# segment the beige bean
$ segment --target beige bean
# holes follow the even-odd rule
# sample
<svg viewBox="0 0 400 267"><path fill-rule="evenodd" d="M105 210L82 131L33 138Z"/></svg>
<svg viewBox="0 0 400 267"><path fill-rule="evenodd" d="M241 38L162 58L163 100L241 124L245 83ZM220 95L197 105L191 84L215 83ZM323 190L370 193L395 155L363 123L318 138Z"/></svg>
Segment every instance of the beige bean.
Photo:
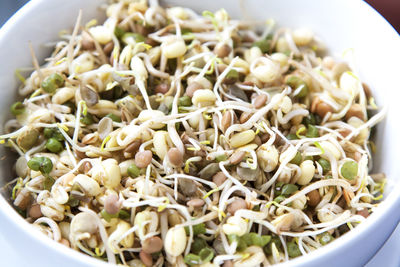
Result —
<svg viewBox="0 0 400 267"><path fill-rule="evenodd" d="M224 58L228 56L232 50L230 46L226 44L222 43L220 43L216 45L214 49L214 53L220 58Z"/></svg>
<svg viewBox="0 0 400 267"><path fill-rule="evenodd" d="M107 196L104 202L104 208L107 213L112 214L116 214L119 212L121 204L117 195L115 194L111 194Z"/></svg>
<svg viewBox="0 0 400 267"><path fill-rule="evenodd" d="M254 104L254 107L258 109L264 106L268 98L267 95L263 94L259 95L255 98Z"/></svg>
<svg viewBox="0 0 400 267"><path fill-rule="evenodd" d="M238 198L233 201L233 202L228 205L227 210L230 214L234 215L235 214L237 210L243 209L247 209L247 203L244 199L240 198Z"/></svg>
<svg viewBox="0 0 400 267"><path fill-rule="evenodd" d="M187 86L186 91L186 95L190 96L188 97L193 97L194 92L200 89L203 89L204 86L201 84L197 82L193 82Z"/></svg>
<svg viewBox="0 0 400 267"><path fill-rule="evenodd" d="M136 153L135 158L135 163L137 167L141 168L145 168L151 163L152 157L152 152L148 150L144 151Z"/></svg>
<svg viewBox="0 0 400 267"><path fill-rule="evenodd" d="M240 151L235 151L231 156L229 159L230 164L236 165L236 164L240 163L243 159L245 157L246 153L247 152L243 151L238 150Z"/></svg>
<svg viewBox="0 0 400 267"><path fill-rule="evenodd" d="M225 132L227 128L231 125L232 120L232 116L230 111L225 111L222 117L221 121L221 125L222 131L224 131Z"/></svg>
<svg viewBox="0 0 400 267"><path fill-rule="evenodd" d="M218 172L214 175L212 179L214 183L218 186L220 186L224 183L227 178L225 174L224 173L220 171L221 172Z"/></svg>
<svg viewBox="0 0 400 267"><path fill-rule="evenodd" d="M151 255L142 250L141 252L140 250L139 256L141 260L145 266L152 266L153 264L153 260Z"/></svg>
<svg viewBox="0 0 400 267"><path fill-rule="evenodd" d="M161 250L163 246L163 242L161 238L157 236L153 236L144 240L142 244L142 250L147 253L150 254L155 253L161 251Z"/></svg>
<svg viewBox="0 0 400 267"><path fill-rule="evenodd" d="M183 154L179 151L180 150L176 148L170 148L167 154L170 162L170 163L177 167L181 166L183 163Z"/></svg>
<svg viewBox="0 0 400 267"><path fill-rule="evenodd" d="M359 104L353 104L348 111L345 116L346 120L350 119L352 117L357 117L362 120L364 120L364 114L362 106Z"/></svg>
<svg viewBox="0 0 400 267"><path fill-rule="evenodd" d="M320 195L318 190L313 190L306 195L308 200L307 203L309 206L313 207L317 206L321 199Z"/></svg>
<svg viewBox="0 0 400 267"><path fill-rule="evenodd" d="M194 208L202 207L204 204L205 203L203 199L200 199L197 198L189 200L186 204L188 204L186 205Z"/></svg>
<svg viewBox="0 0 400 267"><path fill-rule="evenodd" d="M252 130L248 130L234 134L231 138L230 141L231 146L236 148L247 144L253 141L255 137L255 132Z"/></svg>

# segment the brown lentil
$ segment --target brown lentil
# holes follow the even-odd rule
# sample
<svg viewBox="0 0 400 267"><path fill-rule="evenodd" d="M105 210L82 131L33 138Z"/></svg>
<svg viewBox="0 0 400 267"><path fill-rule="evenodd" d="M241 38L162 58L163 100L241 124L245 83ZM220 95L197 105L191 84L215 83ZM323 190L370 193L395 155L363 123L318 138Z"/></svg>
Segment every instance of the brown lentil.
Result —
<svg viewBox="0 0 400 267"><path fill-rule="evenodd" d="M112 214L116 214L119 212L121 203L120 204L119 199L117 195L115 194L111 194L107 196L104 202L104 208L107 213Z"/></svg>
<svg viewBox="0 0 400 267"><path fill-rule="evenodd" d="M348 120L352 117L356 117L362 120L364 120L364 115L362 106L359 104L353 104L347 112L345 116L346 120Z"/></svg>
<svg viewBox="0 0 400 267"><path fill-rule="evenodd" d="M140 259L146 267L147 266L152 266L153 264L153 260L151 255L147 253L142 250L143 251L140 251L139 255Z"/></svg>
<svg viewBox="0 0 400 267"><path fill-rule="evenodd" d="M229 111L225 111L222 117L221 122L221 127L224 132L226 131L231 124L232 118L231 112Z"/></svg>
<svg viewBox="0 0 400 267"><path fill-rule="evenodd" d="M264 106L268 98L267 95L263 94L259 95L255 98L254 105L255 108L258 109Z"/></svg>
<svg viewBox="0 0 400 267"><path fill-rule="evenodd" d="M228 205L227 210L230 214L234 215L235 214L237 210L243 209L247 209L247 203L244 199L240 198L236 198L233 202Z"/></svg>
<svg viewBox="0 0 400 267"><path fill-rule="evenodd" d="M205 89L203 88L204 86L199 83L195 82L192 82L191 84L187 86L186 91L186 95L190 96L188 97L193 97L194 92L200 89Z"/></svg>
<svg viewBox="0 0 400 267"><path fill-rule="evenodd" d="M137 167L141 168L145 168L151 163L152 157L152 152L148 150L144 151L136 153L135 158L135 163Z"/></svg>
<svg viewBox="0 0 400 267"><path fill-rule="evenodd" d="M232 50L230 46L226 44L217 44L214 49L214 53L220 58L224 58L228 56Z"/></svg>
<svg viewBox="0 0 400 267"><path fill-rule="evenodd" d="M147 253L150 254L155 253L161 251L161 250L163 246L163 242L161 238L157 236L153 236L144 240L142 244L142 250Z"/></svg>
<svg viewBox="0 0 400 267"><path fill-rule="evenodd" d="M318 190L317 189L312 191L307 194L308 201L307 202L309 206L313 207L317 206L321 199L320 195Z"/></svg>
<svg viewBox="0 0 400 267"><path fill-rule="evenodd" d="M223 172L221 171L219 172L218 172L213 176L212 180L217 186L221 186L225 181L227 178Z"/></svg>
<svg viewBox="0 0 400 267"><path fill-rule="evenodd" d="M157 85L154 90L156 92L154 93L159 93L163 94L167 93L169 89L169 85L164 83L160 83L162 84Z"/></svg>
<svg viewBox="0 0 400 267"><path fill-rule="evenodd" d="M203 199L196 198L194 199L189 200L186 204L188 204L186 205L194 208L202 207L204 204L205 203Z"/></svg>
<svg viewBox="0 0 400 267"><path fill-rule="evenodd" d="M167 152L168 158L171 164L177 167L181 166L183 163L183 154L179 151L180 150L176 148L172 148Z"/></svg>

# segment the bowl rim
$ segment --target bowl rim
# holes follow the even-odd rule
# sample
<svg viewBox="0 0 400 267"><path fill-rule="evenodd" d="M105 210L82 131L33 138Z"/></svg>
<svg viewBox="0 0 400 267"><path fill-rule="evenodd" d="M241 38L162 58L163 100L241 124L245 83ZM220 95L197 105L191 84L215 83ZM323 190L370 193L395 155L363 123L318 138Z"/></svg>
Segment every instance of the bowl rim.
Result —
<svg viewBox="0 0 400 267"><path fill-rule="evenodd" d="M275 266L293 266L310 263L319 260L327 255L332 251L339 249L347 243L351 243L358 239L377 223L384 214L386 214L400 204L400 182L394 184L390 192L376 210L364 222L357 226L357 231L351 231L329 244L305 255L277 265ZM7 220L14 223L20 232L25 234L27 238L30 238L43 246L43 249L56 252L67 259L94 266L111 266L107 263L103 262L88 255L71 249L66 249L65 246L46 237L38 231L30 231L33 229L32 225L22 218L2 194L0 196L0 211ZM5 23L0 29L0 40L2 39L12 31L14 25L20 18L30 14L31 10L41 5L45 4L46 0L30 0L10 18ZM359 4L367 7L371 15L378 16L380 21L386 25L387 30L390 30L394 40L400 45L400 35L388 21L377 11L365 1L359 0ZM396 225L399 223L400 219L398 219Z"/></svg>

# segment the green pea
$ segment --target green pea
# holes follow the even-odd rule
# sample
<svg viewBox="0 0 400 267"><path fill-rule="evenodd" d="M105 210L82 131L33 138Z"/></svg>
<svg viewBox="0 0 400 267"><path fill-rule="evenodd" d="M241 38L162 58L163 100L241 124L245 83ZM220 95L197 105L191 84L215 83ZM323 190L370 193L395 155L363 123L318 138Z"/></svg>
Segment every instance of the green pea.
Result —
<svg viewBox="0 0 400 267"><path fill-rule="evenodd" d="M305 160L309 160L313 161L314 157L313 159L313 156L307 156L303 159Z"/></svg>
<svg viewBox="0 0 400 267"><path fill-rule="evenodd" d="M90 113L86 113L88 114L84 115L80 118L80 122L86 125L89 125L93 124L94 120L93 121L93 117Z"/></svg>
<svg viewBox="0 0 400 267"><path fill-rule="evenodd" d="M292 194L297 191L298 191L298 187L296 185L292 184L285 184L282 188L282 192L281 194L285 196L288 196Z"/></svg>
<svg viewBox="0 0 400 267"><path fill-rule="evenodd" d="M125 220L129 220L131 216L129 212L126 211L121 209L118 214L118 217L121 219Z"/></svg>
<svg viewBox="0 0 400 267"><path fill-rule="evenodd" d="M271 247L273 243L274 243L277 249L280 249L282 245L281 241L280 240L277 236L272 236L269 243L264 247L264 251L267 255L271 255L272 254Z"/></svg>
<svg viewBox="0 0 400 267"><path fill-rule="evenodd" d="M192 30L189 28L183 28L182 27L181 32L182 35L186 35L192 33Z"/></svg>
<svg viewBox="0 0 400 267"><path fill-rule="evenodd" d="M216 155L215 159L217 162L226 161L228 158L226 154L222 154L217 156Z"/></svg>
<svg viewBox="0 0 400 267"><path fill-rule="evenodd" d="M329 161L323 158L320 158L318 161L318 162L321 166L323 170L324 173L326 173L330 171L331 169L331 165Z"/></svg>
<svg viewBox="0 0 400 267"><path fill-rule="evenodd" d="M207 247L206 247L202 249L199 253L200 258L202 263L210 262L213 258L214 256L214 252L211 248Z"/></svg>
<svg viewBox="0 0 400 267"><path fill-rule="evenodd" d="M278 196L273 200L278 203L279 203L285 200L287 198L285 196L281 195L279 196Z"/></svg>
<svg viewBox="0 0 400 267"><path fill-rule="evenodd" d="M206 233L206 231L205 224L203 223L199 223L201 224L193 225L192 227L193 231L193 235L197 235ZM189 231L189 227L187 226L186 225L185 230L187 234L191 233Z"/></svg>
<svg viewBox="0 0 400 267"><path fill-rule="evenodd" d="M354 161L346 161L342 166L341 171L341 175L345 178L349 180L352 180L357 176L358 172L358 163L357 163Z"/></svg>
<svg viewBox="0 0 400 267"><path fill-rule="evenodd" d="M115 27L114 33L116 37L120 39L126 32L123 29L119 27Z"/></svg>
<svg viewBox="0 0 400 267"><path fill-rule="evenodd" d="M188 96L187 95L180 97L178 100L178 106L191 106L192 104L191 98Z"/></svg>
<svg viewBox="0 0 400 267"><path fill-rule="evenodd" d="M241 237L248 247L253 245L263 247L269 243L271 239L271 236L267 235L259 235L256 233L252 232L246 234Z"/></svg>
<svg viewBox="0 0 400 267"><path fill-rule="evenodd" d="M301 87L300 91L295 96L300 98L304 97L308 94L309 90L308 86L307 85L302 79L297 76L293 75L290 75L286 81L286 85L287 84L295 91L296 91Z"/></svg>
<svg viewBox="0 0 400 267"><path fill-rule="evenodd" d="M43 90L49 93L53 93L55 90L63 85L64 81L63 77L59 74L58 73L54 73L49 76L42 82L41 86Z"/></svg>
<svg viewBox="0 0 400 267"><path fill-rule="evenodd" d="M110 113L105 116L111 119L115 122L121 122L121 118L118 116L112 113Z"/></svg>
<svg viewBox="0 0 400 267"><path fill-rule="evenodd" d="M289 140L296 140L299 138L295 135L297 134L291 134L293 133L289 134L285 137Z"/></svg>
<svg viewBox="0 0 400 267"><path fill-rule="evenodd" d="M104 208L100 213L101 217L108 222L110 222L112 218L117 218L118 216L118 214L112 214L108 213Z"/></svg>
<svg viewBox="0 0 400 267"><path fill-rule="evenodd" d="M71 207L77 207L79 205L80 201L80 200L73 196L69 196L69 198L67 204Z"/></svg>
<svg viewBox="0 0 400 267"><path fill-rule="evenodd" d="M54 128L45 128L43 132L45 138L48 139L52 137L53 137L54 132Z"/></svg>
<svg viewBox="0 0 400 267"><path fill-rule="evenodd" d="M290 162L290 163L298 165L300 165L300 164L302 161L302 156L300 152L298 151L295 156Z"/></svg>
<svg viewBox="0 0 400 267"><path fill-rule="evenodd" d="M122 37L122 41L127 44L131 43L133 41L137 43L146 41L145 40L145 37L142 35L138 33L137 33L127 32L129 33L125 33Z"/></svg>
<svg viewBox="0 0 400 267"><path fill-rule="evenodd" d="M55 182L55 179L47 175L46 176L43 182L43 189L46 190L50 191L52 187Z"/></svg>
<svg viewBox="0 0 400 267"><path fill-rule="evenodd" d="M127 172L130 177L135 178L139 176L140 174L140 168L138 168L134 163L132 164L128 167Z"/></svg>
<svg viewBox="0 0 400 267"><path fill-rule="evenodd" d="M325 232L321 234L319 238L319 242L323 245L325 245L329 243L334 239L332 235L327 232Z"/></svg>
<svg viewBox="0 0 400 267"><path fill-rule="evenodd" d="M184 262L190 266L197 265L201 263L201 259L200 256L194 254L188 253L190 254L185 255L184 260Z"/></svg>
<svg viewBox="0 0 400 267"><path fill-rule="evenodd" d="M293 241L287 243L287 249L289 257L293 258L302 255L302 254L297 244Z"/></svg>
<svg viewBox="0 0 400 267"><path fill-rule="evenodd" d="M11 105L10 109L12 114L15 116L23 114L25 111L25 106L20 102L15 102L15 103Z"/></svg>
<svg viewBox="0 0 400 267"><path fill-rule="evenodd" d="M198 237L195 237L191 247L191 252L195 253L193 254L198 254L203 248L208 246L207 242L203 239Z"/></svg>
<svg viewBox="0 0 400 267"><path fill-rule="evenodd" d="M319 137L319 133L317 128L313 125L309 124L307 130L306 137L310 138L314 138Z"/></svg>
<svg viewBox="0 0 400 267"><path fill-rule="evenodd" d="M63 146L62 145L58 140L54 138L49 138L51 139L48 139L45 146L50 152L57 153L61 152L63 150Z"/></svg>
<svg viewBox="0 0 400 267"><path fill-rule="evenodd" d="M53 167L53 165L50 159L46 157L35 157L31 159L30 159L27 164L29 168L35 171L39 171L44 174L46 174L50 173Z"/></svg>
<svg viewBox="0 0 400 267"><path fill-rule="evenodd" d="M271 41L269 40L262 39L262 40L257 41L252 44L253 47L259 47L262 53L267 53L269 51L270 47L270 45Z"/></svg>
<svg viewBox="0 0 400 267"><path fill-rule="evenodd" d="M237 251L242 251L246 249L247 248L247 244L243 239L238 236L234 234L230 234L232 235L228 235L228 239L230 243L230 244L234 242L237 242Z"/></svg>
<svg viewBox="0 0 400 267"><path fill-rule="evenodd" d="M303 118L302 123L308 127L309 124L316 125L316 121L315 116L313 113L310 113L309 115Z"/></svg>

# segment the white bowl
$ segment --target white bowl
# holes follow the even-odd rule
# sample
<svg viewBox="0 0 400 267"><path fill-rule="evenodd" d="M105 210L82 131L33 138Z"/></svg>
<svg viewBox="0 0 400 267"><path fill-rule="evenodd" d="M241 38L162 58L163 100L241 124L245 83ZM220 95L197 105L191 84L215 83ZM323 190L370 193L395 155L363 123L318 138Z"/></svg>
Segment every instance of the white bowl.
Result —
<svg viewBox="0 0 400 267"><path fill-rule="evenodd" d="M375 171L385 172L388 177L387 192L385 199L376 212L354 230L328 245L314 252L286 263L285 266L363 266L385 242L399 221L400 191L399 177L400 173L400 164L396 161L400 141L398 137L400 108L399 99L399 77L398 64L400 60L400 38L393 28L375 11L364 2L343 0L329 1L305 0L265 0L221 1L209 0L195 1L171 0L166 3L191 7L198 11L206 9L213 11L223 7L234 17L261 19L274 18L281 26L296 27L309 27L325 42L332 54L339 57L349 48L353 49L357 73L372 88L378 104L388 106L387 119L378 126L376 142L378 151L375 157ZM13 72L18 68L31 65L27 41L31 41L39 59L43 59L51 51L42 45L47 42L57 40L58 32L63 29L72 29L79 9L83 9L83 21L85 22L94 17L103 18L96 6L105 1L95 0L32 0L9 20L0 31L0 105L3 111L0 116L0 125L4 124L9 115L8 108L15 98L18 83ZM32 266L107 266L106 264L53 242L34 229L17 214L4 198L0 196L0 232L16 250L21 252L21 257ZM0 185L4 184L9 180L12 161L3 159L0 163ZM0 157L6 153L1 145Z"/></svg>

